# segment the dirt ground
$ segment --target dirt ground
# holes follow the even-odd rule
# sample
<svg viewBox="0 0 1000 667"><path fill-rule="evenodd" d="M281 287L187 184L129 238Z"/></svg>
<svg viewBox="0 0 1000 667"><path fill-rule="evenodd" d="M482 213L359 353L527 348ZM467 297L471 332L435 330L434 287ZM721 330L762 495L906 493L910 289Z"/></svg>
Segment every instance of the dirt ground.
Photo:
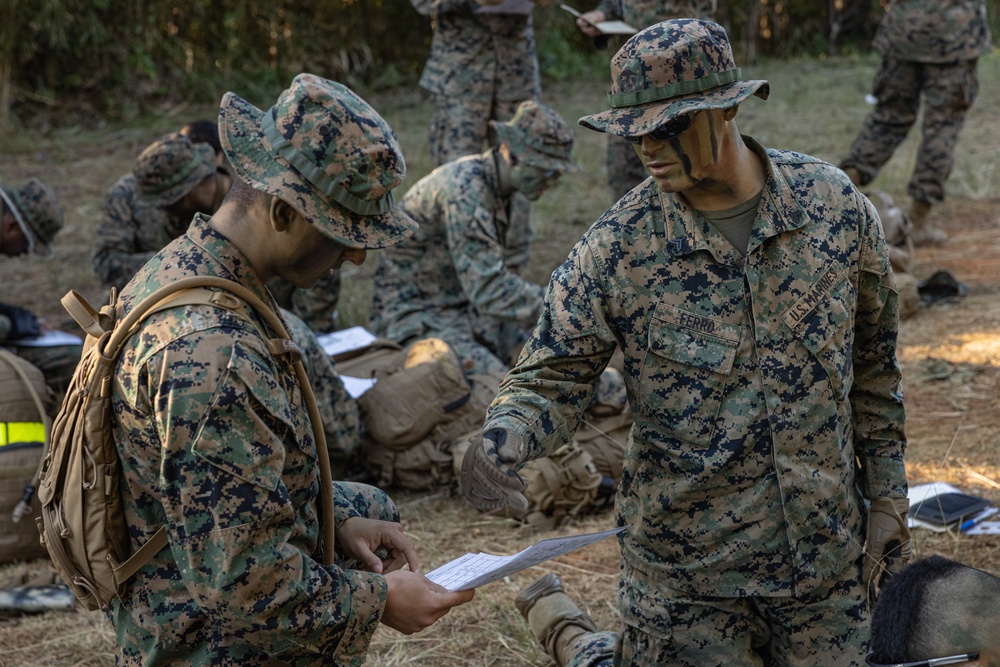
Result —
<svg viewBox="0 0 1000 667"><path fill-rule="evenodd" d="M917 249L913 274L922 280L940 268L949 270L968 290L965 296L932 305L901 324L899 355L904 373L908 439L907 464L911 486L940 480L1000 505L1000 198L988 194L973 198L953 197L934 211L951 236L942 246ZM533 641L512 602L518 591L544 571L558 572L568 590L604 630L616 628L615 596L619 555L615 541L608 540L481 589L473 603L455 610L426 632L407 637L384 628L377 632L368 664L383 667L394 665L550 665ZM16 181L33 174L62 184L60 194L69 204L68 217L97 220L103 191L124 171L131 159L158 129L122 130L98 146L66 134L44 151L0 154L0 175ZM472 549L506 555L527 547L540 537L507 522L478 515L456 498L444 493L427 495L397 495L406 529L416 543L426 571ZM0 619L0 667L75 665L113 665L114 635L103 614L53 612ZM0 261L1 300L32 308L58 327L69 324L57 301L70 288L79 289L96 304L104 295L89 270L90 228L69 228L60 236L54 260L48 264ZM1000 536L969 536L918 529L913 532L916 557L938 553L1000 575ZM562 535L610 527L612 516L607 511L552 532ZM16 583L29 567L0 567L0 587ZM561 244L567 233L553 230L542 234L542 243L559 235ZM595 175L589 187L599 189L603 179ZM600 169L601 155L597 154L590 170ZM568 235L575 238L584 230L581 226ZM562 244L552 252L566 256ZM167 118L163 128L178 121Z"/></svg>

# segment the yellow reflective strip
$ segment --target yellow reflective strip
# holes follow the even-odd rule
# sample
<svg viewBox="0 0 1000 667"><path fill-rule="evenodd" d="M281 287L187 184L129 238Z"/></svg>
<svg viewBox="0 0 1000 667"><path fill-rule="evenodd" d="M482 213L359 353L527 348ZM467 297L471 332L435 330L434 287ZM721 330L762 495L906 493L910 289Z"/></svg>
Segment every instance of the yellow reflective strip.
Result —
<svg viewBox="0 0 1000 667"><path fill-rule="evenodd" d="M0 446L17 443L36 442L45 443L45 427L43 423L39 422L0 422Z"/></svg>

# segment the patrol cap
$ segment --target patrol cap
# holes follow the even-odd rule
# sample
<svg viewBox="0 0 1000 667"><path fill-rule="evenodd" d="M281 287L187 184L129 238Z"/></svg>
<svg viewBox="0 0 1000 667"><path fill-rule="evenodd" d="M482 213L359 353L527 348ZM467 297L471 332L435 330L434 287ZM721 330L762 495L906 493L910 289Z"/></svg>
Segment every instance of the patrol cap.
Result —
<svg viewBox="0 0 1000 667"><path fill-rule="evenodd" d="M31 178L19 188L0 186L0 195L29 241L29 247L36 254L43 257L51 256L50 244L57 233L63 227L63 212L54 191L47 184L36 178Z"/></svg>
<svg viewBox="0 0 1000 667"><path fill-rule="evenodd" d="M148 205L164 208L180 200L204 179L216 172L214 151L209 144L193 143L187 135L178 132L166 135L144 149L134 162L132 170L139 187L139 198Z"/></svg>
<svg viewBox="0 0 1000 667"><path fill-rule="evenodd" d="M257 189L287 201L325 236L351 248L377 249L393 245L415 231L418 225L395 205L392 190L403 182L406 166L397 138L385 120L367 103L342 84L310 74L299 74L268 111L262 111L230 91L222 99L219 114L220 139L227 157L238 175Z"/></svg>
<svg viewBox="0 0 1000 667"><path fill-rule="evenodd" d="M717 23L693 19L675 19L653 25L633 35L615 55L611 62L612 88L608 96L610 110L580 118L579 123L587 128L620 136L640 136L681 115L699 110L731 108L752 95L767 99L769 92L769 82L761 80L743 80L741 69L735 66L731 47L725 29Z"/></svg>
<svg viewBox="0 0 1000 667"><path fill-rule="evenodd" d="M573 141L572 130L561 116L554 110L533 100L526 100L519 105L510 121L502 122L490 120L490 124L495 131L500 142L505 143L516 157L527 164L543 169L570 173L578 171L578 167L570 159Z"/></svg>

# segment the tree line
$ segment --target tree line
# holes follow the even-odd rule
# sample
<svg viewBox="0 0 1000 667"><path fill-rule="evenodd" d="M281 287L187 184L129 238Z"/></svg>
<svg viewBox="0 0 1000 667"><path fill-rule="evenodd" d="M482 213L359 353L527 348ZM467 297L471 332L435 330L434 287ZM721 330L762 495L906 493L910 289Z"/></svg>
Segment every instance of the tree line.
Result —
<svg viewBox="0 0 1000 667"><path fill-rule="evenodd" d="M2 0L0 31L0 127L89 122L95 119L116 120L134 117L166 103L214 102L220 89L238 89L252 99L269 100L299 71L313 71L355 87L388 88L416 83L433 36L430 21L414 11L408 0L323 0L311 4L293 0L218 0L183 3L165 0ZM718 21L725 25L742 63L761 57L831 54L847 49L866 50L888 0L719 0ZM556 2L536 9L534 18L543 75L557 78L576 75L610 54L595 52L592 42L577 31L572 19ZM565 0L582 11L593 8L597 0ZM988 0L994 21L999 0Z"/></svg>

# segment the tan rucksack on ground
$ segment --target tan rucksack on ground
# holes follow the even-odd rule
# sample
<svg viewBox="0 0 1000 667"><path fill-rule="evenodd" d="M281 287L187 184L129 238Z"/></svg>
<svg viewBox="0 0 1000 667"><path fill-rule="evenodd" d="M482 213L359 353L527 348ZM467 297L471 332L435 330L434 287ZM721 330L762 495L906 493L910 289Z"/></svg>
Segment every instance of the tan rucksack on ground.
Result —
<svg viewBox="0 0 1000 667"><path fill-rule="evenodd" d="M31 363L0 347L0 564L44 558L47 554L39 542L37 529L31 517L39 512L38 501L33 497L48 431L51 424L47 412L49 396L42 372Z"/></svg>
<svg viewBox="0 0 1000 667"><path fill-rule="evenodd" d="M78 293L70 291L61 302L87 334L83 354L52 430L49 447L44 460L38 494L43 514L37 521L42 543L60 574L87 610L106 609L111 600L123 594L126 581L168 543L164 526L132 554L120 490L121 466L112 433L111 395L117 359L126 341L134 334L143 319L154 312L184 305L209 305L233 311L257 326L249 314L248 304L281 338L273 339L260 329L272 355L290 354L309 413L321 466L321 516L323 527L323 555L327 563L332 563L334 547L332 481L325 439L312 391L296 349L278 316L265 303L242 285L218 277L191 277L166 285L139 303L122 319L116 322L116 296L112 290L110 304L97 313Z"/></svg>

